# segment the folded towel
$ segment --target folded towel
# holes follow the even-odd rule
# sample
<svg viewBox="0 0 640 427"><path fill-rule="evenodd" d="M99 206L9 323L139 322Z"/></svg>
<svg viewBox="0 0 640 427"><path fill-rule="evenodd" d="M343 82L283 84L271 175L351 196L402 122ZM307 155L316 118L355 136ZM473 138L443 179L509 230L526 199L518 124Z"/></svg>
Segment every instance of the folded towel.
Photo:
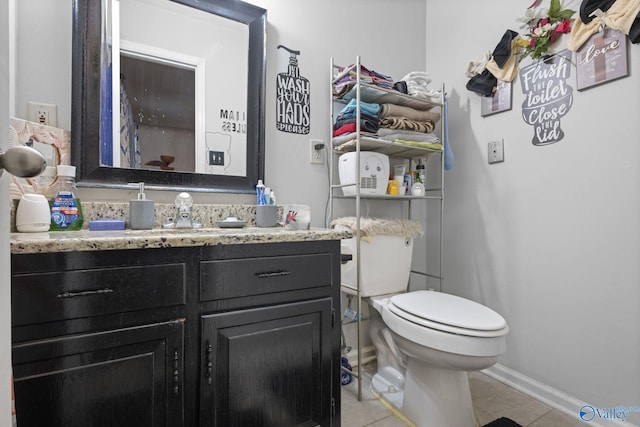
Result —
<svg viewBox="0 0 640 427"><path fill-rule="evenodd" d="M393 117L380 118L380 127L384 127L394 129L399 129L412 130L427 133L433 132L434 128L434 123L430 121L421 121L411 120L403 118Z"/></svg>
<svg viewBox="0 0 640 427"><path fill-rule="evenodd" d="M356 122L350 122L346 123L334 130L333 136L339 136L348 133L356 132ZM379 126L377 121L374 122L369 120L360 120L360 128L362 132L369 132L374 133L378 130Z"/></svg>
<svg viewBox="0 0 640 427"><path fill-rule="evenodd" d="M393 141L398 139L410 141L426 142L431 143L440 143L441 141L439 137L434 133L430 133L418 132L409 130L395 129L384 128L380 128L378 131L379 138L388 141Z"/></svg>
<svg viewBox="0 0 640 427"><path fill-rule="evenodd" d="M413 141L404 140L400 139L395 139L394 143L411 146L441 151L443 150L443 146L440 144L436 143L432 143Z"/></svg>
<svg viewBox="0 0 640 427"><path fill-rule="evenodd" d="M403 78L400 80L409 82L410 81L422 81L427 83L427 84L431 82L432 80L429 75L428 73L421 71L412 71L403 77Z"/></svg>
<svg viewBox="0 0 640 427"><path fill-rule="evenodd" d="M440 113L428 111L423 111L408 107L392 104L388 104L380 104L380 110L378 114L379 117L400 117L412 120L423 121L430 121L436 124L440 119Z"/></svg>
<svg viewBox="0 0 640 427"><path fill-rule="evenodd" d="M361 112L363 111L372 116L377 116L378 112L379 112L380 108L379 104L365 102L361 101L360 104L360 108ZM339 112L339 116L344 114L355 113L358 107L355 98L350 100L348 104Z"/></svg>

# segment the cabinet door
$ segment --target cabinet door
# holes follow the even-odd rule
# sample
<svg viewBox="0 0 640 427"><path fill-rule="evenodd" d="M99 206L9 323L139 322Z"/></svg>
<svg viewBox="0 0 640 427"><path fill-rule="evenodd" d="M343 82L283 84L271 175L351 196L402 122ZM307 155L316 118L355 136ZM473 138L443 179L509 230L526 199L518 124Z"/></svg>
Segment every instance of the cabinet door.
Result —
<svg viewBox="0 0 640 427"><path fill-rule="evenodd" d="M201 426L234 427L246 427L329 426L331 422L332 403L331 344L332 318L332 298L314 300L202 316L201 367Z"/></svg>
<svg viewBox="0 0 640 427"><path fill-rule="evenodd" d="M179 426L183 424L182 398L183 346L183 320L28 342L13 345L13 367L18 425L22 427L43 426L51 427L122 426L140 427Z"/></svg>

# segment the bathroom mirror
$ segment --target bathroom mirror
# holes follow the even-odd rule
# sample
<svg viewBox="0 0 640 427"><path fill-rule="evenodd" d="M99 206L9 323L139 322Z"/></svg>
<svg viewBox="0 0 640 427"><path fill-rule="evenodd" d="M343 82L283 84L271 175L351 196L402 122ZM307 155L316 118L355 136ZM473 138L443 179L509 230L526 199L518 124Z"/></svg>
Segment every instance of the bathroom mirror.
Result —
<svg viewBox="0 0 640 427"><path fill-rule="evenodd" d="M237 0L74 0L72 80L72 164L76 165L78 186L123 188L130 182L145 182L148 188L157 189L239 193L253 193L257 179L264 179L264 95L266 10ZM121 67L130 67L132 62L140 62L146 70L138 73L156 76L162 68L173 68L176 73L155 80L166 80L176 93L191 95L179 98L163 95L168 100L160 106L145 103L142 112L134 108L147 88L128 96L133 119L154 117L147 127L157 133L150 139L165 144L144 161L132 162L130 157L121 163L117 157L123 146L112 136L121 132L123 122L116 122L122 107L120 95L121 78L132 81L138 79L133 68L124 68L129 75L123 75ZM195 145L188 148L179 136L158 129L158 118L164 118L170 109L189 117L192 123L180 132L192 135ZM171 46L163 45L150 33L139 38L126 29L127 19L120 19L119 8L127 10L126 18L146 16L144 27L157 27L167 38L179 40ZM230 56L221 45L234 46L224 32L217 38L214 33L203 34L203 29L218 26L243 32L236 39L245 40ZM222 77L227 90L215 92L216 83L207 76L215 70L226 70L227 74L243 74L238 80ZM139 138L148 136L141 121L133 125L139 134L129 139L145 143ZM156 18L151 8L161 6L165 18ZM184 74L190 85L174 90L184 82L174 76ZM200 53L192 49L197 45L208 47L207 52ZM243 149L233 153L238 135ZM180 161L191 152L196 157L185 163ZM217 19L218 24L211 23L210 17ZM136 13L127 1L139 9ZM189 30L197 24L205 27ZM178 23L185 18L189 23ZM124 35L121 39L111 34Z"/></svg>

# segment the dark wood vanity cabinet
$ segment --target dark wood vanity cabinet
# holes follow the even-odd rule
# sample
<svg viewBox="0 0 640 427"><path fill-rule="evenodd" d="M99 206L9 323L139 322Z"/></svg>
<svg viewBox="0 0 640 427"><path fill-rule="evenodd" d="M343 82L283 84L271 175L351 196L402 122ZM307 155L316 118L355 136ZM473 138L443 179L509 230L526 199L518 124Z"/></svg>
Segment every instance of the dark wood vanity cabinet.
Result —
<svg viewBox="0 0 640 427"><path fill-rule="evenodd" d="M181 365L183 337L183 321L174 321L162 323L34 341L15 345L13 352L14 363L13 367L17 414L20 426L58 426L62 427L111 426L182 426L182 390Z"/></svg>
<svg viewBox="0 0 640 427"><path fill-rule="evenodd" d="M187 283L190 273L188 251L131 251L53 253L12 256L12 312L13 370L18 422L21 427L38 426L83 427L90 426L183 426L183 373Z"/></svg>
<svg viewBox="0 0 640 427"><path fill-rule="evenodd" d="M13 366L19 426L225 426L340 426L340 324L334 312L339 305L339 241L319 241L315 242L226 245L203 247L12 255L12 312Z"/></svg>
<svg viewBox="0 0 640 427"><path fill-rule="evenodd" d="M201 318L200 425L210 427L279 426L323 426L338 425L339 383L334 380L340 375L335 369L339 364L339 323L334 320L338 299L339 264L336 251L302 251L303 246L281 246L274 252L264 245L255 245L251 254L227 250L208 249L201 264L200 299L203 308ZM220 312L223 305L233 309Z"/></svg>

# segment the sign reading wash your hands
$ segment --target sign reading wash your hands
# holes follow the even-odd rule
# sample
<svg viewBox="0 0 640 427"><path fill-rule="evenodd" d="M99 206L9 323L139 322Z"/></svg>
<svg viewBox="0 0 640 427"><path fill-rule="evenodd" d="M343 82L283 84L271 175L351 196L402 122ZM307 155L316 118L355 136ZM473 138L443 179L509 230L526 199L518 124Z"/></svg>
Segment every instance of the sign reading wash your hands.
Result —
<svg viewBox="0 0 640 427"><path fill-rule="evenodd" d="M277 49L282 49L289 53L287 71L279 73L276 77L276 128L283 132L302 134L308 134L310 131L310 85L309 80L300 75L297 58L301 51L292 50L280 44Z"/></svg>
<svg viewBox="0 0 640 427"><path fill-rule="evenodd" d="M522 106L522 114L525 122L534 127L534 135L532 141L533 145L546 145L560 141L564 136L564 132L561 128L560 119L566 115L572 106L573 98L573 88L568 85L567 81L571 73L571 54L568 50L564 50L558 54L535 62L521 69L519 74L522 87L522 91L525 96Z"/></svg>

